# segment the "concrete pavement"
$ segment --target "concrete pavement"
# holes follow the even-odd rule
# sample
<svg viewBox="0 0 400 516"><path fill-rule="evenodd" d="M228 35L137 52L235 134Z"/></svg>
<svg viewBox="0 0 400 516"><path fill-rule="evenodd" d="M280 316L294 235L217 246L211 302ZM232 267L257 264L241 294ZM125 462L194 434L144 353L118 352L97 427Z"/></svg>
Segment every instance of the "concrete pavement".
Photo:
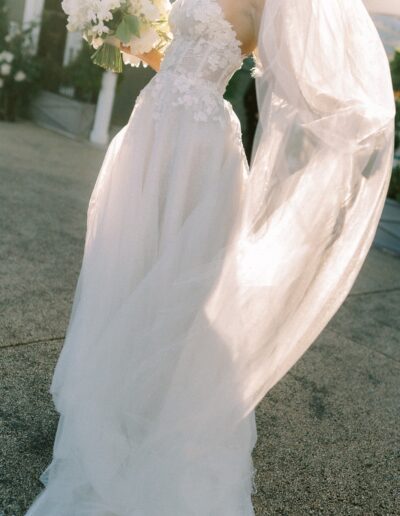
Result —
<svg viewBox="0 0 400 516"><path fill-rule="evenodd" d="M342 308L318 340L292 370L267 396L257 409L258 441L254 456L257 469L256 483L258 491L254 498L257 516L284 515L400 515L400 419L399 415L400 371L400 259L373 248L357 282ZM84 142L74 141L27 123L12 125L0 123L0 397L0 516L21 516L41 487L38 477L50 460L57 420L48 391L54 366L63 342L83 249L87 205L104 153Z"/></svg>

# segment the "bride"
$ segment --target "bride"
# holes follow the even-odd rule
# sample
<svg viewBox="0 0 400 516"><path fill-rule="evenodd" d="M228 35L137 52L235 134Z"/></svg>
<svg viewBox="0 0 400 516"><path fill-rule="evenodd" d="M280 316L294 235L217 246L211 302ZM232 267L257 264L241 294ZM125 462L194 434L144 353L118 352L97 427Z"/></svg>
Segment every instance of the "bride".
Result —
<svg viewBox="0 0 400 516"><path fill-rule="evenodd" d="M261 399L306 351L345 299L370 248L386 196L392 161L394 104L388 65L381 42L361 0L245 0L176 0L169 15L174 37L163 60L156 52L140 56L159 72L139 96L129 122L111 142L88 206L85 250L65 343L54 373L51 390L60 418L54 445L53 459L41 478L46 487L27 512L27 516L253 516L251 499L254 470L250 454L256 441L254 410ZM250 167L245 158L238 119L222 96L230 77L255 50L260 121Z"/></svg>

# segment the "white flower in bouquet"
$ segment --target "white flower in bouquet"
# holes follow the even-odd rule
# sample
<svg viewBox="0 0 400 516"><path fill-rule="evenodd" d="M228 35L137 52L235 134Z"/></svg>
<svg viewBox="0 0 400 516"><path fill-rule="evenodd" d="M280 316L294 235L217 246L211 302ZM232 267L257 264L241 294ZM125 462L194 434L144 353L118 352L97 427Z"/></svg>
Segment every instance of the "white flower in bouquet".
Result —
<svg viewBox="0 0 400 516"><path fill-rule="evenodd" d="M68 17L68 29L72 31L80 31L88 42L96 51L92 57L93 61L104 68L118 72L122 72L122 64L121 45L129 46L134 54L144 53L156 49L163 52L170 41L170 33L168 25L168 16L171 5L169 0L63 0L62 6ZM135 65L139 64L140 60L124 53L124 62Z"/></svg>
<svg viewBox="0 0 400 516"><path fill-rule="evenodd" d="M14 56L11 52L7 51L4 51L0 53L0 62L12 63L13 59L14 61Z"/></svg>
<svg viewBox="0 0 400 516"><path fill-rule="evenodd" d="M0 65L0 73L2 76L6 76L10 75L12 69L10 64L8 63L4 63Z"/></svg>
<svg viewBox="0 0 400 516"><path fill-rule="evenodd" d="M92 47L96 50L102 46L104 42L104 40L103 39L98 37L99 38L93 38L91 42Z"/></svg>
<svg viewBox="0 0 400 516"><path fill-rule="evenodd" d="M131 50L131 54L127 53L123 53L123 60L125 64L129 64L132 66L138 66L141 61L136 55L146 53L152 50L155 46L158 40L158 34L156 30L150 27L142 34L140 38L133 38L129 45Z"/></svg>
<svg viewBox="0 0 400 516"><path fill-rule="evenodd" d="M27 77L24 71L20 70L14 76L14 80L17 82L22 82L26 80L27 78Z"/></svg>

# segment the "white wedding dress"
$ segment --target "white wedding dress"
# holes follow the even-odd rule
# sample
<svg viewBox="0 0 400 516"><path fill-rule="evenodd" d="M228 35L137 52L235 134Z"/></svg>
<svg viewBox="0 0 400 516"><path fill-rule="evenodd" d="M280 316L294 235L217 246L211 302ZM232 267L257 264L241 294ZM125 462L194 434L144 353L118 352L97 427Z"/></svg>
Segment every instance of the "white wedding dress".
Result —
<svg viewBox="0 0 400 516"><path fill-rule="evenodd" d="M141 93L128 125L112 140L89 204L85 253L67 338L53 377L52 392L61 415L52 463L48 471L48 487L27 514L41 516L128 516L250 515L252 477L251 450L257 438L253 413L230 433L218 429L218 417L206 432L196 422L196 406L212 396L212 378L224 369L224 350L215 348L214 364L202 363L202 352L215 342L195 342L197 353L184 358L188 330L201 315L201 308L219 276L215 263L222 263L224 249L236 233L241 213L248 168L241 141L240 124L230 105L222 97L228 81L243 62L239 44L216 1L177 0L170 16L175 37L159 73ZM177 399L172 384L177 367L182 369Z"/></svg>
<svg viewBox="0 0 400 516"><path fill-rule="evenodd" d="M253 516L251 497L254 473L251 455L256 439L254 407L305 351L339 307L355 279L370 246L386 193L391 162L393 126L393 105L383 48L361 3L333 0L317 13L311 0L302 2L271 0L267 2L260 31L258 76L260 125L252 168L248 167L242 145L239 121L222 96L228 82L242 62L240 43L217 0L176 0L170 16L174 37L159 72L141 93L127 126L112 140L90 200L84 256L65 343L54 374L51 390L60 417L52 462L41 477L46 486L26 514L32 516ZM347 28L359 24L357 35L353 39ZM370 61L364 63L366 46Z"/></svg>

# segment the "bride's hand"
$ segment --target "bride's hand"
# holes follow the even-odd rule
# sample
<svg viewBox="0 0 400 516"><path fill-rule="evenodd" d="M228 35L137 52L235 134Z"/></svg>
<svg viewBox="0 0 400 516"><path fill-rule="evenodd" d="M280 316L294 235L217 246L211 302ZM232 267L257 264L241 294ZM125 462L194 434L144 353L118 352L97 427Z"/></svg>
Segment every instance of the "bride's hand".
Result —
<svg viewBox="0 0 400 516"><path fill-rule="evenodd" d="M158 50L154 49L147 53L141 54L132 54L130 46L124 46L122 43L120 46L121 51L128 54L134 55L140 59L147 64L156 71L159 71L162 59L162 54Z"/></svg>

